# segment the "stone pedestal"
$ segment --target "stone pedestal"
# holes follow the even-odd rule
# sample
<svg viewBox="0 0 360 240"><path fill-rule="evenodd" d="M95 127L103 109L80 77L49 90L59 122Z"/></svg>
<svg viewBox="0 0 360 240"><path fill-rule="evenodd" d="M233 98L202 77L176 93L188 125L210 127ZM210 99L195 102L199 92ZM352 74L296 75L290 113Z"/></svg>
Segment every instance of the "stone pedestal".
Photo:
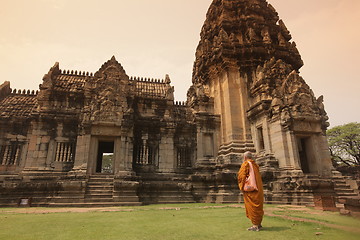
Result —
<svg viewBox="0 0 360 240"><path fill-rule="evenodd" d="M219 156L216 160L216 169L213 174L214 174L214 180L213 185L211 185L210 191L208 195L208 201L219 203L236 203L240 202L241 198L240 191L238 188L237 178L237 174L241 165L241 155L237 154L230 154L225 156Z"/></svg>
<svg viewBox="0 0 360 240"><path fill-rule="evenodd" d="M215 162L207 159L206 160L204 159L197 162L194 174L191 175L192 190L194 198L196 202L215 202L215 199L213 199L211 192L215 191L212 189L215 183L215 179L213 173L215 169Z"/></svg>
<svg viewBox="0 0 360 240"><path fill-rule="evenodd" d="M336 197L334 189L334 185L332 181L328 179L324 179L318 178L320 179L310 179L306 181L305 180L305 185L311 187L314 193L314 202L315 208L327 211L338 211L338 210L335 203L336 201Z"/></svg>
<svg viewBox="0 0 360 240"><path fill-rule="evenodd" d="M139 185L139 182L135 181L128 181L120 179L115 178L114 181L113 201L116 202L120 202L124 204L131 205L136 204L140 205L139 197L138 197L137 193Z"/></svg>
<svg viewBox="0 0 360 240"><path fill-rule="evenodd" d="M359 219L360 215L360 197L359 196L357 197L346 198L345 200L344 203L345 210L349 211L351 216L358 217Z"/></svg>

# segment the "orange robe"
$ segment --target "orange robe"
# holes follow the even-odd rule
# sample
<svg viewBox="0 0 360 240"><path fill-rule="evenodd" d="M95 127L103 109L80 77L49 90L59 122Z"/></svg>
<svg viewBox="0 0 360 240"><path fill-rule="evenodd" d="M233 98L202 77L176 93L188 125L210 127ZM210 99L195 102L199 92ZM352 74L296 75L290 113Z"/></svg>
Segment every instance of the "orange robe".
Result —
<svg viewBox="0 0 360 240"><path fill-rule="evenodd" d="M246 160L242 165L238 173L238 184L240 189L243 193L244 200L246 211L246 216L251 220L252 224L256 225L260 225L264 214L263 207L264 198L263 191L263 186L261 176L259 170L259 166L252 160ZM249 175L249 171L250 169L248 161L251 162L254 170L258 191L248 192L244 191L244 184L246 179Z"/></svg>

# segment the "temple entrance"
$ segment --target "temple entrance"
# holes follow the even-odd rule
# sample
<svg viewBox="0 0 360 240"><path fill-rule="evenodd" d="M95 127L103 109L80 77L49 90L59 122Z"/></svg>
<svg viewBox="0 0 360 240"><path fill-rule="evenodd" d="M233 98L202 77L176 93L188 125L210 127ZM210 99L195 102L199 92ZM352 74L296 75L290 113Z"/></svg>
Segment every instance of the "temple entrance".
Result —
<svg viewBox="0 0 360 240"><path fill-rule="evenodd" d="M113 172L114 149L114 141L99 141L98 148L97 162L96 169L96 173L105 173L112 174Z"/></svg>
<svg viewBox="0 0 360 240"><path fill-rule="evenodd" d="M310 173L309 162L309 156L308 152L309 150L307 146L307 144L309 140L309 138L298 138L298 146L300 161L300 165L304 174L309 173Z"/></svg>

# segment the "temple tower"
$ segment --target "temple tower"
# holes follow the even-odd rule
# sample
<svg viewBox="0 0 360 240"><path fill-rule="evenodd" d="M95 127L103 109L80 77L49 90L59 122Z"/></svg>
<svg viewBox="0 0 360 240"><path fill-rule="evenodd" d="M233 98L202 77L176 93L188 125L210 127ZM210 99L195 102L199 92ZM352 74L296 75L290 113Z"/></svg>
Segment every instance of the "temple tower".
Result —
<svg viewBox="0 0 360 240"><path fill-rule="evenodd" d="M303 64L299 54L294 43L290 43L291 36L283 23L279 18L273 7L264 0L255 1L243 0L232 1L228 0L215 0L210 7L201 34L201 39L196 52L196 59L193 74L193 82L195 89L203 88L205 94L214 99L214 113L221 115L221 122L220 137L218 141L220 147L219 153L225 155L229 153L239 153L253 149L253 142L250 124L247 118L247 111L251 104L249 90L254 79L257 67L273 57L280 59L290 64L294 70L298 70Z"/></svg>
<svg viewBox="0 0 360 240"><path fill-rule="evenodd" d="M214 0L209 9L201 33L201 39L197 48L193 72L193 84L188 93L188 101L196 115L203 111L211 109L214 116L220 118L219 128L214 130L218 137L214 139L214 146L219 146L215 151L216 179L214 187L215 201L224 201L217 199L219 195L235 195L225 187L231 185L231 177L226 177L227 173L235 174L242 161L242 153L249 150L256 152L263 172L269 196L274 197L273 190L283 188L271 182L276 181L294 181L301 185L299 177L330 176L332 167L325 134L328 119L322 103L322 97L316 98L310 88L299 75L299 69L303 66L303 62L294 42L283 21L279 19L277 12L266 0Z"/></svg>

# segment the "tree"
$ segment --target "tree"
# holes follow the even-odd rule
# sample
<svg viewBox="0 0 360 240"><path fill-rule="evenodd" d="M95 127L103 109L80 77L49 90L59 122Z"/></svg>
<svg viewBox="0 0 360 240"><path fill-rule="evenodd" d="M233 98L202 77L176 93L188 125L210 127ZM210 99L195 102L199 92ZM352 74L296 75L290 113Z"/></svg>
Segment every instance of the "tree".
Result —
<svg viewBox="0 0 360 240"><path fill-rule="evenodd" d="M342 163L348 166L360 166L360 123L353 122L355 123L350 123L343 125L334 127L328 130L327 133L329 144L330 151L334 161L338 164Z"/></svg>

